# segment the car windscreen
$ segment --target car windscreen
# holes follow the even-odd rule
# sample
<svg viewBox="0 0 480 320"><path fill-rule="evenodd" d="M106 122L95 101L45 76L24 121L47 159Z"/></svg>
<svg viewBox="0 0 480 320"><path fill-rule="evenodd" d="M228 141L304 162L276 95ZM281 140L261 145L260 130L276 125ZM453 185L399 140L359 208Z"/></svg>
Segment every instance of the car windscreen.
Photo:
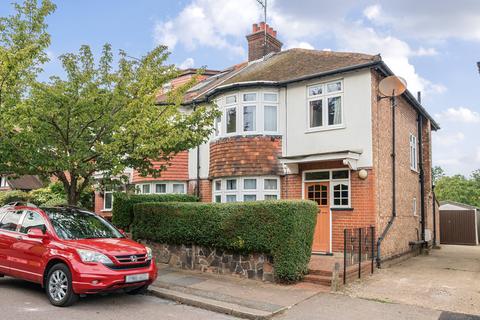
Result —
<svg viewBox="0 0 480 320"><path fill-rule="evenodd" d="M90 212L77 209L65 208L42 208L47 214L54 228L57 235L62 239L68 240L81 239L112 238L123 238L124 236L108 222L102 218Z"/></svg>

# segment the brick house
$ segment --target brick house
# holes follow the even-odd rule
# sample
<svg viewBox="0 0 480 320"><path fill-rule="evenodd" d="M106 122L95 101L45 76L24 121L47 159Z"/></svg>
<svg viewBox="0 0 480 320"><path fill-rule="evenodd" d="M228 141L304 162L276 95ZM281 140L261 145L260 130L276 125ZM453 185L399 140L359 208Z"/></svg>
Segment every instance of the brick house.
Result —
<svg viewBox="0 0 480 320"><path fill-rule="evenodd" d="M15 178L13 178L7 175L0 175L0 192L16 190L28 192L32 190L38 189L43 187L44 185L38 176L32 175L25 175Z"/></svg>
<svg viewBox="0 0 480 320"><path fill-rule="evenodd" d="M422 240L430 241L433 228L433 199L431 175L431 131L439 129L438 125L414 96L408 91L397 98L396 106L392 109L389 99L379 99L378 83L393 73L378 55L298 49L281 50L282 44L277 37L277 32L266 24L253 24L252 34L248 35L248 61L219 72L212 71L186 93L183 109L187 110L201 104L216 104L223 114L215 122L215 131L207 143L177 155L171 166L159 179L143 178L133 173L132 182L140 193L186 192L197 195L205 202L225 202L282 199L311 199L318 203L319 209L313 247L315 253L329 253L341 252L343 248L343 228L375 226L380 242L382 259L397 256L411 251L413 243L419 244ZM393 122L395 126L395 137L393 145ZM159 95L159 105L165 98ZM264 45L266 28L266 51Z"/></svg>

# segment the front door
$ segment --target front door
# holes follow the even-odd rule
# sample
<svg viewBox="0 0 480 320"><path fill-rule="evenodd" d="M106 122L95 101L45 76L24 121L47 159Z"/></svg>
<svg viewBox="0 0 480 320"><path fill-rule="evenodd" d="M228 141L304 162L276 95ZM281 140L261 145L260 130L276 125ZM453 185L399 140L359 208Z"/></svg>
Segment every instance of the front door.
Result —
<svg viewBox="0 0 480 320"><path fill-rule="evenodd" d="M305 198L317 202L318 208L317 219L312 247L312 252L330 253L330 227L331 229L330 207L329 182L315 182L313 183L305 183Z"/></svg>

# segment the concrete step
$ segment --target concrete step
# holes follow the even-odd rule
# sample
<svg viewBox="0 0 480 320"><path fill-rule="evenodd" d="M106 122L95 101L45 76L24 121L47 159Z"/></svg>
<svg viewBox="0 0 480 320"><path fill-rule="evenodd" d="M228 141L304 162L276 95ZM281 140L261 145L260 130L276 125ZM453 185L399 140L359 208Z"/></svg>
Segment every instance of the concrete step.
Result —
<svg viewBox="0 0 480 320"><path fill-rule="evenodd" d="M328 277L332 277L333 276L333 272L331 271L315 269L309 269L308 272L309 275L316 275Z"/></svg>
<svg viewBox="0 0 480 320"><path fill-rule="evenodd" d="M207 297L181 291L164 288L156 286L150 286L149 290L152 295L165 299L176 301L180 303L204 309L211 311L230 315L241 318L250 319L270 319L275 315L284 311L286 307L273 311L269 311L261 310L230 302L222 301L216 299L212 299Z"/></svg>
<svg viewBox="0 0 480 320"><path fill-rule="evenodd" d="M332 282L332 277L330 276L324 276L312 274L309 274L304 277L303 281L320 285L330 287Z"/></svg>

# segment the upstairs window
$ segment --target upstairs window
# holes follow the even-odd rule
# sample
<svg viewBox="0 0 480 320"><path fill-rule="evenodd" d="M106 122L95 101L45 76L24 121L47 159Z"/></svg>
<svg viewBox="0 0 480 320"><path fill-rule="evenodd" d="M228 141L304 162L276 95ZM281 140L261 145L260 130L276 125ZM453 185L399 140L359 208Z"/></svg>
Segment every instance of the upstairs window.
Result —
<svg viewBox="0 0 480 320"><path fill-rule="evenodd" d="M233 108L226 108L226 132L229 133L235 133L236 131L236 107L231 107Z"/></svg>
<svg viewBox="0 0 480 320"><path fill-rule="evenodd" d="M254 106L244 106L243 109L243 131L255 131L256 129L256 107Z"/></svg>
<svg viewBox="0 0 480 320"><path fill-rule="evenodd" d="M8 187L7 178L8 177L0 176L0 188L4 188Z"/></svg>
<svg viewBox="0 0 480 320"><path fill-rule="evenodd" d="M330 83L312 85L307 88L308 114L309 121L308 122L309 129L335 128L343 125L343 108L342 99L343 85L342 81L328 82Z"/></svg>
<svg viewBox="0 0 480 320"><path fill-rule="evenodd" d="M416 171L418 170L418 162L417 145L418 145L417 141L417 137L412 134L410 134L410 166L411 170Z"/></svg>

